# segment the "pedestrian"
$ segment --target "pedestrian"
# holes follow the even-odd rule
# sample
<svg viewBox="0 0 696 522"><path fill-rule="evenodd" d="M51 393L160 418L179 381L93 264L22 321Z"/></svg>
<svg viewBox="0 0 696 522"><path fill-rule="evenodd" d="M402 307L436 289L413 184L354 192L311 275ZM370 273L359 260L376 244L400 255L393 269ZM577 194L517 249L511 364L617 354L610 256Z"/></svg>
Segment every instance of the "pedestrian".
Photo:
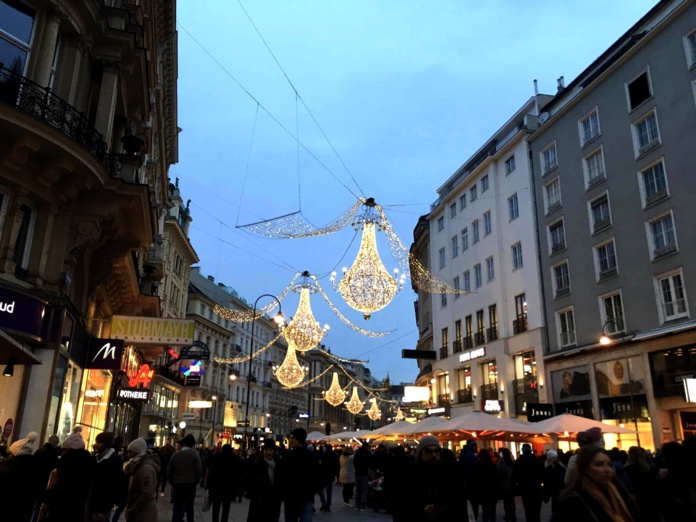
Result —
<svg viewBox="0 0 696 522"><path fill-rule="evenodd" d="M543 488L543 502L548 503L551 499L551 505L552 513L555 512L556 504L558 496L565 488L565 479L566 469L558 459L558 453L553 450L549 450L546 454L546 459L544 463Z"/></svg>
<svg viewBox="0 0 696 522"><path fill-rule="evenodd" d="M501 496L503 501L504 513L503 521L507 522L516 522L516 507L512 484L512 474L514 466L514 461L508 448L502 447L500 450L500 457L496 465L500 476L501 484Z"/></svg>
<svg viewBox="0 0 696 522"><path fill-rule="evenodd" d="M51 435L45 444L34 453L36 468L35 482L36 494L36 499L34 505L34 512L31 519L33 522L37 521L44 493L51 471L56 468L60 453L59 442L59 437L56 435Z"/></svg>
<svg viewBox="0 0 696 522"><path fill-rule="evenodd" d="M601 429L597 427L594 427L582 432L578 432L576 436L576 440L580 450L587 445L597 445L602 448L604 448L604 442ZM569 484L574 481L572 475L575 467L575 463L577 458L577 453L569 458L566 470L566 474L564 480L565 484Z"/></svg>
<svg viewBox="0 0 696 522"><path fill-rule="evenodd" d="M641 522L657 522L661 520L659 513L657 498L657 491L658 487L657 476L657 469L648 459L644 450L636 445L628 449L627 463L625 467L625 471L633 487L633 493L640 509L641 517Z"/></svg>
<svg viewBox="0 0 696 522"><path fill-rule="evenodd" d="M185 513L187 522L194 522L194 504L197 484L202 480L202 462L199 454L194 448L196 442L193 435L188 434L181 440L182 449L171 456L168 467L168 480L172 484L173 510L172 522L183 522Z"/></svg>
<svg viewBox="0 0 696 522"><path fill-rule="evenodd" d="M319 462L315 455L307 450L306 441L307 433L303 428L296 428L289 436L289 451L284 455L277 468L276 476L283 498L285 517L285 522L310 522L312 518L314 497L321 487L322 483Z"/></svg>
<svg viewBox="0 0 696 522"><path fill-rule="evenodd" d="M29 432L25 438L15 441L9 448L9 458L0 464L0 490L7 501L3 505L1 518L8 521L29 522L33 515L38 493L36 475L38 471L37 460L34 456L35 444L39 438L38 432Z"/></svg>
<svg viewBox="0 0 696 522"><path fill-rule="evenodd" d="M360 448L355 452L353 462L355 469L355 481L356 485L355 494L355 506L358 511L364 511L367 506L367 501L369 485L369 470L372 465L372 455L368 442L363 442Z"/></svg>
<svg viewBox="0 0 696 522"><path fill-rule="evenodd" d="M175 452L175 450L171 443L171 439L165 439L165 444L158 450L158 454L160 458L161 471L160 474L160 483L159 487L160 491L160 496L164 496L167 483L167 473L169 461L171 457Z"/></svg>
<svg viewBox="0 0 696 522"><path fill-rule="evenodd" d="M559 497L556 511L553 515L552 522L585 522L589 521L604 522L635 522L639 520L636 506L630 499L628 493L619 481L615 481L614 470L608 452L598 445L590 444L582 448L577 455L575 471L567 492Z"/></svg>
<svg viewBox="0 0 696 522"><path fill-rule="evenodd" d="M281 499L281 494L276 476L279 460L275 441L271 439L265 439L262 450L255 458L249 467L247 482L247 494L251 500L247 518L247 522L278 522L280 517Z"/></svg>
<svg viewBox="0 0 696 522"><path fill-rule="evenodd" d="M102 522L108 520L110 514L113 507L120 500L121 488L124 481L123 462L113 448L114 436L112 432L103 432L96 435L94 447L95 451L93 472L89 511L91 522Z"/></svg>
<svg viewBox="0 0 696 522"><path fill-rule="evenodd" d="M540 460L534 455L530 444L526 443L522 445L522 455L515 461L512 478L513 488L521 494L526 518L526 522L540 522L543 492L542 485L543 481L544 467Z"/></svg>
<svg viewBox="0 0 696 522"><path fill-rule="evenodd" d="M404 447L399 445L394 448L389 452L390 456L385 472L384 478L383 487L387 501L388 510L392 515L393 522L409 522L412 513L409 512L409 508L401 502L402 492L406 490L410 487L408 483L409 478L412 474L412 469L414 465L414 459L409 455L407 455Z"/></svg>
<svg viewBox="0 0 696 522"><path fill-rule="evenodd" d="M471 502L474 515L474 517L478 517L478 504L472 501L471 495L472 481L472 472L474 467L478 460L477 456L478 450L477 442L473 439L469 439L462 449L459 456L459 463L460 469L465 486L465 496L466 500Z"/></svg>
<svg viewBox="0 0 696 522"><path fill-rule="evenodd" d="M353 497L353 493L356 479L355 474L355 469L353 464L354 456L353 449L349 446L345 446L339 460L340 466L339 477L339 481L342 485L343 506L350 507L350 502Z"/></svg>
<svg viewBox="0 0 696 522"><path fill-rule="evenodd" d="M491 460L490 453L486 450L481 450L478 456L478 460L472 471L472 484L471 491L472 497L482 509L482 522L495 522L496 514L496 505L502 491L501 486L501 482L497 467Z"/></svg>
<svg viewBox="0 0 696 522"><path fill-rule="evenodd" d="M227 522L229 518L230 506L243 478L241 474L241 463L238 463L230 444L224 444L220 451L213 455L208 466L205 482L212 506L213 522Z"/></svg>
<svg viewBox="0 0 696 522"><path fill-rule="evenodd" d="M332 450L330 445L323 445L321 449L318 453L321 467L323 484L319 492L321 504L320 510L330 512L332 502L333 484L339 474L340 468L339 460Z"/></svg>
<svg viewBox="0 0 696 522"><path fill-rule="evenodd" d="M126 522L147 522L156 521L158 517L157 501L158 481L158 474L160 470L160 463L159 458L156 454L148 452L147 443L142 437L131 442L127 448L128 461L123 466L125 474L130 477L126 509Z"/></svg>
<svg viewBox="0 0 696 522"><path fill-rule="evenodd" d="M39 519L49 522L81 521L86 517L87 503L95 462L89 452L85 450L85 443L81 434L82 426L76 426L62 444L62 455L57 464L56 468L50 474L44 501L41 508Z"/></svg>

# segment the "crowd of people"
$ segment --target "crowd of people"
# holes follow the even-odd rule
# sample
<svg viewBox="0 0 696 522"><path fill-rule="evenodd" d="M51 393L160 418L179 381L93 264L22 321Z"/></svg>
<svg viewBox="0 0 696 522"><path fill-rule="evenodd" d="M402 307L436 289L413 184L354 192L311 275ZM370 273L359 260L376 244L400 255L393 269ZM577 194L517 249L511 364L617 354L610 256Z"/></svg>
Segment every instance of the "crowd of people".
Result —
<svg viewBox="0 0 696 522"><path fill-rule="evenodd" d="M204 487L204 509L212 509L213 522L228 521L232 502L250 499L247 522L278 522L282 506L286 522L311 522L318 497L320 511L331 512L334 485L341 484L343 508L386 510L395 522L458 521L480 517L484 522L495 521L498 504L502 500L505 522L516 522L515 497L521 496L526 522L541 522L542 503L550 503L554 521L661 522L696 520L696 438L667 443L654 455L639 447L606 450L600 429L577 433L577 453L550 450L536 456L530 444L523 444L521 454L515 460L509 449L479 448L476 440L469 440L457 455L432 436L423 436L413 448L379 445L373 450L367 442L355 448L308 445L306 430L298 428L289 435L287 448L269 439L246 455L226 444L212 449L197 448L193 435L186 435L173 446L168 439L161 448L155 448L152 440L137 438L124 447L123 439L108 432L98 434L90 453L86 448L79 425L62 443L54 434L37 450L38 436L34 431L11 445L0 463L0 490L9 501L4 506L2 520L22 522L108 521L157 522L160 502L172 502L172 522L194 521L194 500Z"/></svg>

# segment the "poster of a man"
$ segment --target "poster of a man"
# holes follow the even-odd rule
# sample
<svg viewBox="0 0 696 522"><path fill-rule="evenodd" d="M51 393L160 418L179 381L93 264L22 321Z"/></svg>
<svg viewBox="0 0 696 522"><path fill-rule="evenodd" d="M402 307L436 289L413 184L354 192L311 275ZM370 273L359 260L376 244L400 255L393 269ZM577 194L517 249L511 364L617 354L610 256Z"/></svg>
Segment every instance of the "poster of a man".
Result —
<svg viewBox="0 0 696 522"><path fill-rule="evenodd" d="M645 373L643 364L639 357L633 357L629 359L618 359L595 364L595 373L598 395L601 397L612 397L633 394L645 393Z"/></svg>
<svg viewBox="0 0 696 522"><path fill-rule="evenodd" d="M551 373L554 392L554 398L555 402L560 402L572 400L575 401L590 398L591 395L589 373L589 367L585 365L557 371Z"/></svg>

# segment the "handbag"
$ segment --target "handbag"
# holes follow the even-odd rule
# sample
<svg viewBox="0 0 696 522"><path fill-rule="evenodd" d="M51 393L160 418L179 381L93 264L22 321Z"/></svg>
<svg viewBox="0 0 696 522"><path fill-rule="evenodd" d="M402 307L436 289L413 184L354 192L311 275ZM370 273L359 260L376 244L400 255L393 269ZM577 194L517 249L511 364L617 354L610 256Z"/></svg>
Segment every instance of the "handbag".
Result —
<svg viewBox="0 0 696 522"><path fill-rule="evenodd" d="M202 511L205 512L209 511L211 507L212 503L209 490L206 489L204 494L203 499Z"/></svg>

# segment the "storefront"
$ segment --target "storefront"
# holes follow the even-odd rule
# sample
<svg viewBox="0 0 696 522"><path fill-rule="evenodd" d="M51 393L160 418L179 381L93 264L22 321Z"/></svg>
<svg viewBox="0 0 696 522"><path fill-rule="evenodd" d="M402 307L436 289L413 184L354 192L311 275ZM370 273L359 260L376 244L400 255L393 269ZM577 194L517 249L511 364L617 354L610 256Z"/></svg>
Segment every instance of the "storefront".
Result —
<svg viewBox="0 0 696 522"><path fill-rule="evenodd" d="M162 446L165 440L172 438L175 434L174 427L178 424L180 393L180 389L175 386L159 381L161 382L153 382L151 386L151 400L143 406L141 426L140 427L140 435L145 437L154 439L156 446Z"/></svg>

